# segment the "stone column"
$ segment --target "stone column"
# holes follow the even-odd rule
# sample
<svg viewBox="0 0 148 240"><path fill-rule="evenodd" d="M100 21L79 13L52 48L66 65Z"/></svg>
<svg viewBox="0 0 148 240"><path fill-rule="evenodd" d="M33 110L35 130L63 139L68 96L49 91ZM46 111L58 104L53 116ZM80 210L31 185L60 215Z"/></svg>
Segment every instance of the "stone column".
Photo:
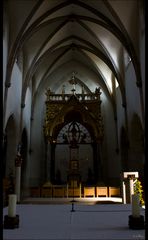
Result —
<svg viewBox="0 0 148 240"><path fill-rule="evenodd" d="M15 159L16 174L15 185L15 192L17 196L17 202L20 202L20 192L21 178L21 169L22 159L20 153L18 153Z"/></svg>

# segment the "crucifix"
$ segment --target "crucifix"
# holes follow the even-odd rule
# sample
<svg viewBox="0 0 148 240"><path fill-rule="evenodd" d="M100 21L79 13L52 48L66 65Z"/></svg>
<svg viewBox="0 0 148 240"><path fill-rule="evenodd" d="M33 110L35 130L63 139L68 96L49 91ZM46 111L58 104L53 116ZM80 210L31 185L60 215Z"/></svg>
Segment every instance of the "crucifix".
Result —
<svg viewBox="0 0 148 240"><path fill-rule="evenodd" d="M74 93L72 94L75 94L77 81L76 82L75 76L76 72L72 72L72 77L70 81L69 79L69 83L73 85L73 87L71 91Z"/></svg>

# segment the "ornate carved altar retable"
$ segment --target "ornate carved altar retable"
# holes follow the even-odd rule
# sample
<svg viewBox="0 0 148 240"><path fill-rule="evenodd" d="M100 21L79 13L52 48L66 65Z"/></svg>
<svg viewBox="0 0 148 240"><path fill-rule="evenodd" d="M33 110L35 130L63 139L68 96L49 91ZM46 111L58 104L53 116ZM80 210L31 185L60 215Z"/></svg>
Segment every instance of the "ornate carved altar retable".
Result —
<svg viewBox="0 0 148 240"><path fill-rule="evenodd" d="M96 88L94 93L87 94L81 93L83 94L75 94L75 91L71 94L64 94L66 93L59 94L55 94L49 90L47 90L46 95L47 96L46 103L46 113L44 127L44 134L46 141L52 145L52 146L56 144L58 134L62 127L68 123L72 122L73 128L76 132L76 126L74 126L77 121L83 125L88 129L91 134L94 143L101 143L103 138L103 123L101 113L101 105L100 94L101 96L100 88ZM70 161L68 173L68 178L72 174L79 175L79 166L78 159L74 159L70 157ZM80 139L74 139L77 141L76 145L72 144L73 139L69 138L68 142L70 149L71 153L77 151ZM52 165L54 161L52 158Z"/></svg>

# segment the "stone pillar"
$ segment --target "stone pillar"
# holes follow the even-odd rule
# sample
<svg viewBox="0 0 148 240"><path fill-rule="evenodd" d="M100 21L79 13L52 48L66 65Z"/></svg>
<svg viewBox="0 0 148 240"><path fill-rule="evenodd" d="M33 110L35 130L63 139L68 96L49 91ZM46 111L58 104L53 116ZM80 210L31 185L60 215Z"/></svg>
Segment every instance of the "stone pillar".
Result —
<svg viewBox="0 0 148 240"><path fill-rule="evenodd" d="M20 202L20 189L21 185L20 187L21 183L21 169L22 159L20 153L18 153L15 159L16 174L15 185L15 192L17 196L17 202Z"/></svg>

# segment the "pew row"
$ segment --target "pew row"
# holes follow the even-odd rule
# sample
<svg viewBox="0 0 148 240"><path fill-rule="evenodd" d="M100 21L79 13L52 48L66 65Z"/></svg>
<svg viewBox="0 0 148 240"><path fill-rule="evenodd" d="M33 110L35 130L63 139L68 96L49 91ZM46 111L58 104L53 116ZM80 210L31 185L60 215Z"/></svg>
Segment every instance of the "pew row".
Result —
<svg viewBox="0 0 148 240"><path fill-rule="evenodd" d="M62 186L52 185L53 186L43 187L45 186L39 187L31 187L30 189L30 193L31 197L43 197L54 198L58 198L63 197L61 198L68 197L75 197L79 198L84 197L107 197L121 197L121 191L120 187L106 186L89 186L77 187L73 188L70 186L66 185Z"/></svg>

